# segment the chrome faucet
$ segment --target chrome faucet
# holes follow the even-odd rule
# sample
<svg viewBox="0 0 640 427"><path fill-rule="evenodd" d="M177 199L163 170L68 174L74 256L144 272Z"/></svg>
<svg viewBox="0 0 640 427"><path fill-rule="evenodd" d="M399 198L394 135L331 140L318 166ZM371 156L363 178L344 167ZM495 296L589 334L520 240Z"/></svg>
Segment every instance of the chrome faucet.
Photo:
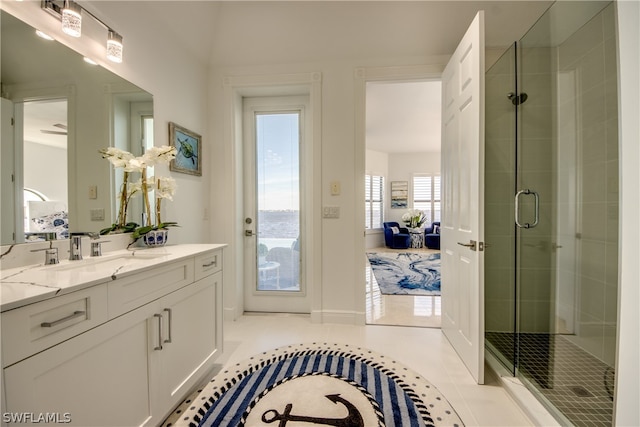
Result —
<svg viewBox="0 0 640 427"><path fill-rule="evenodd" d="M87 236L94 240L99 238L99 234L92 232L71 232L70 235L70 260L83 260L82 251L82 237Z"/></svg>

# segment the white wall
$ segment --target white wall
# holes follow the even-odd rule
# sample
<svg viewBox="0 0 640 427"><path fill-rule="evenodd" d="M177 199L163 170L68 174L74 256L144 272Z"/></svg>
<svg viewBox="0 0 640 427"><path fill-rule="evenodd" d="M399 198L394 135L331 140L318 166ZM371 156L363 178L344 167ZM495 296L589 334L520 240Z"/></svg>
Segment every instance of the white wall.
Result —
<svg viewBox="0 0 640 427"><path fill-rule="evenodd" d="M313 220L321 223L320 249L314 258L319 269L320 294L313 297L319 308L322 320L351 323L364 323L363 299L360 294L364 289L364 280L361 286L357 285L364 274L354 267L354 256L364 256L359 246L363 233L362 219L363 205L355 201L363 191L362 176L356 176L355 171L356 154L354 136L355 132L355 97L356 79L353 71L361 65L384 66L396 64L396 60L384 59L356 60L358 59L317 63L243 66L213 69L210 76L211 122L212 137L221 156L214 158L213 192L217 196L212 205L212 221L217 224L229 224L230 226L212 229L212 239L241 245L242 239L231 225L236 223L243 213L235 206L234 187L235 178L229 166L234 163L232 142L224 140L225 118L224 83L227 76L266 76L289 75L297 73L322 73L321 110L321 153L314 161L313 167L319 169L321 174L321 192L313 195L318 201L318 205L340 206L340 219L321 219L321 208L312 213ZM241 285L237 281L238 271L230 268L225 277L226 295L235 294ZM330 194L331 181L339 181L341 185L341 194L335 197ZM404 64L412 65L425 62L424 58L405 58L400 60ZM238 307L226 306L226 312L238 312ZM235 252L236 248L232 247L229 252Z"/></svg>
<svg viewBox="0 0 640 427"><path fill-rule="evenodd" d="M41 192L47 196L51 201L63 201L67 204L67 152L66 148L53 147L28 141L24 141L24 148L25 169L24 180L24 186Z"/></svg>
<svg viewBox="0 0 640 427"><path fill-rule="evenodd" d="M389 154L387 153L371 150L367 149L365 154L366 158L366 169L367 173L374 175L384 176L388 176L389 160Z"/></svg>
<svg viewBox="0 0 640 427"><path fill-rule="evenodd" d="M436 174L440 174L440 152L426 152L422 153L395 153L389 155L389 182L394 181L407 181L409 184L409 200L407 209L391 209L389 205L386 206L385 217L390 221L396 221L402 224L401 217L409 209L413 209L412 202L413 198L412 189L412 185L413 175L419 173Z"/></svg>

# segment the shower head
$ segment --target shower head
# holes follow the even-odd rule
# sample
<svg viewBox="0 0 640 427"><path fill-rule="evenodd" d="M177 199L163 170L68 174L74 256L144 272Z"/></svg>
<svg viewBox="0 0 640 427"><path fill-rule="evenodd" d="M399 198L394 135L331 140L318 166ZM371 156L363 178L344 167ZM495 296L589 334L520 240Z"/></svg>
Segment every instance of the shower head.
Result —
<svg viewBox="0 0 640 427"><path fill-rule="evenodd" d="M512 92L507 93L507 98L511 100L514 106L515 105L519 105L523 103L528 99L528 95L527 94L523 92L519 95L517 95Z"/></svg>

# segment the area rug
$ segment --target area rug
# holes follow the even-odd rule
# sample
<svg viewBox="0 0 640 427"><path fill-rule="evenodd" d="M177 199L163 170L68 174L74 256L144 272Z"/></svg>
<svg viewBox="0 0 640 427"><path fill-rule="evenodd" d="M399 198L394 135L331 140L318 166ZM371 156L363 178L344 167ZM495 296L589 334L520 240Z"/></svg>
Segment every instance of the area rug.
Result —
<svg viewBox="0 0 640 427"><path fill-rule="evenodd" d="M367 253L374 275L382 294L423 295L440 295L441 282L440 277L440 253L428 254L387 252Z"/></svg>
<svg viewBox="0 0 640 427"><path fill-rule="evenodd" d="M344 344L313 343L293 345L262 353L222 371L194 396L189 397L166 421L162 426L268 427L307 427L317 425L348 427L393 427L462 426L460 418L442 394L423 377L394 360L364 348Z"/></svg>

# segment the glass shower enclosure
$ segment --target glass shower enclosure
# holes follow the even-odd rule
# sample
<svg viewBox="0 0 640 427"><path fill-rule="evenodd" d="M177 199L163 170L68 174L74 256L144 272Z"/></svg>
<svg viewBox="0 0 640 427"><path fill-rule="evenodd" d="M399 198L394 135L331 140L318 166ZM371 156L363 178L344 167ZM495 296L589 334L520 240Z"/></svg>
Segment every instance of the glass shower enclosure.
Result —
<svg viewBox="0 0 640 427"><path fill-rule="evenodd" d="M609 2L572 1L554 3L525 36L508 49L486 73L485 236L488 247L485 257L485 342L487 349L530 389L563 425L612 425L615 376L618 269L618 170L617 69L614 4Z"/></svg>

